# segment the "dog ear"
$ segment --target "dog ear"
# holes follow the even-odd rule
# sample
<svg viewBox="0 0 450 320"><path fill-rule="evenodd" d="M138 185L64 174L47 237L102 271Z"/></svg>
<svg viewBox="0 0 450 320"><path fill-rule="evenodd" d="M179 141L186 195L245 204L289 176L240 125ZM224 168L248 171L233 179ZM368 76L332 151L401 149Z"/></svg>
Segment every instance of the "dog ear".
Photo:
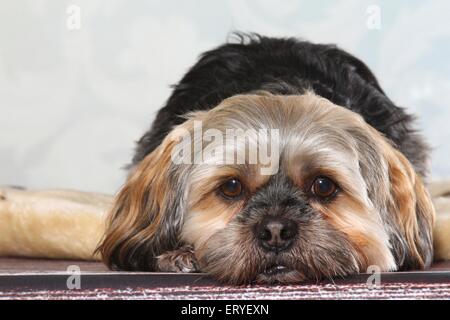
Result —
<svg viewBox="0 0 450 320"><path fill-rule="evenodd" d="M433 257L432 234L435 215L434 207L429 194L423 183L422 179L415 171L410 163L403 154L389 145L384 148L388 166L390 181L390 194L391 198L389 202L388 209L394 216L399 231L405 240L402 250L401 259L398 261L400 270L414 269L422 269L426 268L431 264Z"/></svg>
<svg viewBox="0 0 450 320"><path fill-rule="evenodd" d="M172 166L171 155L172 150L177 141L168 137L159 146L142 160L132 171L126 183L116 197L107 225L105 236L102 243L98 248L105 263L112 269L131 270L147 270L151 271L155 269L155 258L163 253L177 248L179 231L182 221L182 214L179 207L180 196L175 195L177 189L174 185L174 178L170 171Z"/></svg>

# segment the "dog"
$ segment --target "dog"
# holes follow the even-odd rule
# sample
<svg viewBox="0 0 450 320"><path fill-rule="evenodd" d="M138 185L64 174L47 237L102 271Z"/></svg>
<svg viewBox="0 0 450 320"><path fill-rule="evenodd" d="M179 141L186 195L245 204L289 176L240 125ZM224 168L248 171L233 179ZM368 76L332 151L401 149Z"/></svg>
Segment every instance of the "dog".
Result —
<svg viewBox="0 0 450 320"><path fill-rule="evenodd" d="M97 250L111 269L139 271L184 272L207 272L222 282L232 284L263 283L289 283L342 276L363 272L373 264L383 271L426 269L433 260L433 238L434 208L425 186L428 170L428 146L414 125L414 117L389 99L370 70L362 61L333 45L316 44L294 38L276 38L240 34L237 41L227 43L204 54L175 87L166 104L158 113L151 127L138 142L127 181L116 197L109 215L104 238ZM256 150L264 145L271 150L272 166L246 153L248 149ZM224 145L223 137L229 130L248 133L243 141ZM195 136L199 125L215 137ZM242 161L226 162L224 158L233 160L243 151ZM273 140L260 132L276 132ZM182 158L189 161L177 161L180 150L184 150Z"/></svg>

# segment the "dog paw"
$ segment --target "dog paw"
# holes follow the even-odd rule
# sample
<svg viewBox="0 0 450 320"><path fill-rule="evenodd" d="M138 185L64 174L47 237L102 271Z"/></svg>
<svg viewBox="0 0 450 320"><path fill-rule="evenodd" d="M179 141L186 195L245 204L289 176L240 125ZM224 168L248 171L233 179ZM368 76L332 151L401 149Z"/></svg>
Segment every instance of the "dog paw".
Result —
<svg viewBox="0 0 450 320"><path fill-rule="evenodd" d="M157 270L163 272L189 273L198 272L199 270L197 261L192 247L189 246L185 246L177 250L167 252L157 257Z"/></svg>

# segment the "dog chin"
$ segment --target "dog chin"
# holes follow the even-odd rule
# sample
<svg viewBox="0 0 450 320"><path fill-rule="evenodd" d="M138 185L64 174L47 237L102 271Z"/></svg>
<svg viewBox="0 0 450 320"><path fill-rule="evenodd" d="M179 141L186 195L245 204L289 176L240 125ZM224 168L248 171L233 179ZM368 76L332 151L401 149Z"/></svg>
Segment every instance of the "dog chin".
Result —
<svg viewBox="0 0 450 320"><path fill-rule="evenodd" d="M256 284L292 284L299 283L305 281L306 277L298 270L292 269L287 266L283 265L270 265L262 272L257 275L254 282Z"/></svg>

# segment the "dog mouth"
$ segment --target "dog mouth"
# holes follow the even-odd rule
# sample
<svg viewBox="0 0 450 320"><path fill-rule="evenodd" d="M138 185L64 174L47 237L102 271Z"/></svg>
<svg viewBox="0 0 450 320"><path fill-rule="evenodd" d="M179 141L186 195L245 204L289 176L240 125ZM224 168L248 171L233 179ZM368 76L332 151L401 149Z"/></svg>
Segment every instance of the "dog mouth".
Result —
<svg viewBox="0 0 450 320"><path fill-rule="evenodd" d="M292 270L287 267L287 266L280 264L273 264L267 267L266 267L262 273L263 275L271 277L271 276L280 275L288 272Z"/></svg>
<svg viewBox="0 0 450 320"><path fill-rule="evenodd" d="M285 264L279 263L270 264L265 267L256 277L254 281L257 284L284 284L297 283L302 281L305 279L302 273L295 269Z"/></svg>

